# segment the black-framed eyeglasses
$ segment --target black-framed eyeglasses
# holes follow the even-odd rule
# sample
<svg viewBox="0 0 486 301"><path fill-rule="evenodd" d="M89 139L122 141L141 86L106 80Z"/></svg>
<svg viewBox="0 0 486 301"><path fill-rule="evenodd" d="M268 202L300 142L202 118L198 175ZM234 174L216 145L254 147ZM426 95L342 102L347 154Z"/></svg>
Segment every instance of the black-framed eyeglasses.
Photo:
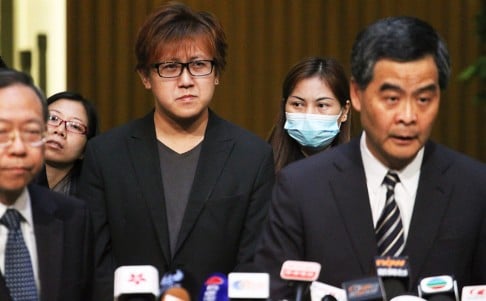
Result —
<svg viewBox="0 0 486 301"><path fill-rule="evenodd" d="M156 69L159 76L163 78L173 78L178 77L182 74L184 69L187 68L188 72L193 76L197 77L204 76L211 74L213 70L214 64L214 60L196 60L185 63L177 62L164 62L156 63L151 66Z"/></svg>
<svg viewBox="0 0 486 301"><path fill-rule="evenodd" d="M58 116L54 114L49 114L47 122L47 125L57 127L64 123L66 131L78 134L86 134L87 132L87 126L79 122L75 121L67 121L62 119Z"/></svg>

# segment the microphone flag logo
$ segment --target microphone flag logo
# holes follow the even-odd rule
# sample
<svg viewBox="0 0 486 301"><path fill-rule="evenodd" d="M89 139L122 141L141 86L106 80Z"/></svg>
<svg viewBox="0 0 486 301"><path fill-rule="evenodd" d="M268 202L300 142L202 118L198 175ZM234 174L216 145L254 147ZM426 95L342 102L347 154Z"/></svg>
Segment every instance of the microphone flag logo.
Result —
<svg viewBox="0 0 486 301"><path fill-rule="evenodd" d="M429 277L422 279L420 283L420 287L422 291L423 292L428 294L436 292L441 292L452 291L454 287L454 282L451 276L445 275L440 276Z"/></svg>
<svg viewBox="0 0 486 301"><path fill-rule="evenodd" d="M135 274L131 273L128 282L133 282L137 285L141 283L142 281L146 281L145 277L144 277L143 273Z"/></svg>
<svg viewBox="0 0 486 301"><path fill-rule="evenodd" d="M115 270L114 279L114 296L116 301L121 295L140 294L145 294L153 296L158 296L160 291L159 288L159 276L158 271L155 267L148 265L135 265L133 266L120 266Z"/></svg>
<svg viewBox="0 0 486 301"><path fill-rule="evenodd" d="M307 281L311 282L316 280L319 276L321 268L320 264L316 262L287 260L283 263L280 274L280 277L285 280L302 281Z"/></svg>

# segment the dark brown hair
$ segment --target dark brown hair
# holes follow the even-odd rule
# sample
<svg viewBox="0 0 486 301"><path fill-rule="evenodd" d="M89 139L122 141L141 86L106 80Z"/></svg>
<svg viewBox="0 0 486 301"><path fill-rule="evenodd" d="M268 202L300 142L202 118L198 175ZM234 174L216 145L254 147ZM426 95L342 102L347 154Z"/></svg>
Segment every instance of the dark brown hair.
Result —
<svg viewBox="0 0 486 301"><path fill-rule="evenodd" d="M227 45L225 35L222 26L213 14L206 12L195 12L190 8L184 4L176 2L170 2L159 8L149 15L141 27L138 33L135 46L135 51L137 62L136 69L141 72L148 74L152 64L156 63L157 55L168 46L172 46L182 41L200 38L206 41L214 61L216 71L216 75L220 75L226 64L226 55Z"/></svg>

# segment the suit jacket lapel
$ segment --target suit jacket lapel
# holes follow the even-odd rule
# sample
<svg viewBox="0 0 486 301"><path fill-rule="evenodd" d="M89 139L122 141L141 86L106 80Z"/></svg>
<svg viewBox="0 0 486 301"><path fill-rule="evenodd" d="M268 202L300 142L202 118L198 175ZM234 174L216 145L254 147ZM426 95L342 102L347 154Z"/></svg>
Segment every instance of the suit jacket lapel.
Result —
<svg viewBox="0 0 486 301"><path fill-rule="evenodd" d="M211 195L217 181L228 158L234 143L233 139L229 136L224 125L224 121L215 115L210 111L208 124L201 150L200 156L192 188L181 227L176 248L176 253L190 233L205 203Z"/></svg>
<svg viewBox="0 0 486 301"><path fill-rule="evenodd" d="M331 186L335 195L336 204L343 218L344 224L353 248L354 252L360 263L363 274L370 274L374 269L374 263L369 259L374 257L377 253L376 240L374 234L374 229L364 171L359 148L359 139L355 139L341 148L342 155L341 159L336 160L335 164L337 171L331 180Z"/></svg>
<svg viewBox="0 0 486 301"><path fill-rule="evenodd" d="M61 289L60 284L60 280L62 276L63 240L63 230L62 221L56 219L54 213L56 208L53 202L37 191L36 187L29 186L32 208L34 224L34 231L36 239L38 262L41 291L41 300L57 300Z"/></svg>
<svg viewBox="0 0 486 301"><path fill-rule="evenodd" d="M409 233L404 253L410 255L411 274L412 276L411 283L415 283L418 279L417 275L421 272L421 268L439 232L440 225L448 206L450 199L449 195L453 186L445 175L448 166L450 162L435 153L437 147L434 143L430 142L426 146L420 176Z"/></svg>
<svg viewBox="0 0 486 301"><path fill-rule="evenodd" d="M140 186L148 207L151 218L164 256L169 263L170 261L170 247L167 222L165 205L165 201L160 165L155 128L153 120L153 112L147 115L137 124L127 142L131 161L135 170L135 178Z"/></svg>
<svg viewBox="0 0 486 301"><path fill-rule="evenodd" d="M8 289L6 286L5 280L2 274L0 272L0 300L11 301L13 301L12 300L9 293Z"/></svg>

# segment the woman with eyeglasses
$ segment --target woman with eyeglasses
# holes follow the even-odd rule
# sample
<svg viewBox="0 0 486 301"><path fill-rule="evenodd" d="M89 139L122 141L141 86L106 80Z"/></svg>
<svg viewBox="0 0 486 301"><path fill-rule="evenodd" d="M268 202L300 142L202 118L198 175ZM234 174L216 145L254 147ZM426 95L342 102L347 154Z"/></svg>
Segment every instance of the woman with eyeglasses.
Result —
<svg viewBox="0 0 486 301"><path fill-rule="evenodd" d="M80 174L82 161L86 144L88 140L97 134L98 128L98 118L94 105L78 93L65 91L55 94L47 99L48 108L47 133L45 140L45 167L40 173L37 178L37 183L46 186L55 191L68 195L74 195L76 192L78 179Z"/></svg>

